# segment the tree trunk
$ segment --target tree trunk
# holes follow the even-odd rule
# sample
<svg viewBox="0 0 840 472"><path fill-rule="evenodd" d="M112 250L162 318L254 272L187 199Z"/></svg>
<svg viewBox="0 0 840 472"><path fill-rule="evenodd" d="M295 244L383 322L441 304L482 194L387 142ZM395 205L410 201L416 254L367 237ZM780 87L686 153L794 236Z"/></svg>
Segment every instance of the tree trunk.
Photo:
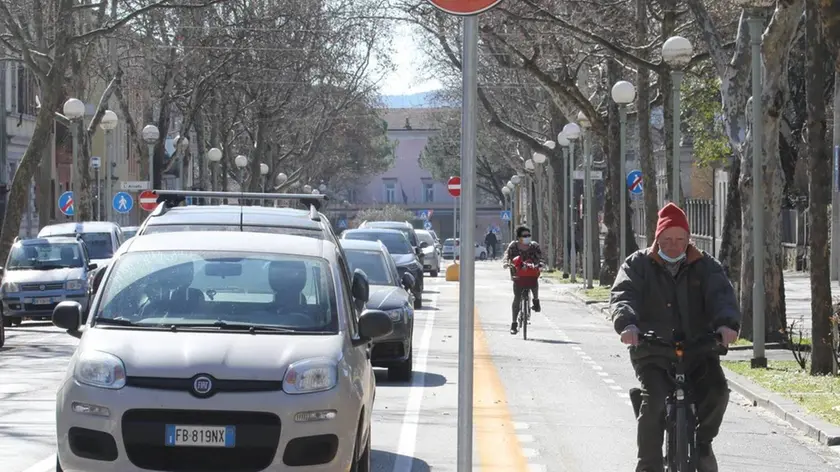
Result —
<svg viewBox="0 0 840 472"><path fill-rule="evenodd" d="M673 183L675 171L679 174L679 169L674 169L672 164L674 153L679 154L680 148L674 149L673 142L673 120L679 120L681 116L674 116L673 109L673 83L669 70L659 72L659 89L663 96L664 147L664 166L666 170L667 185L666 199L673 201L674 192ZM677 0L665 0L661 2L663 10L662 33L663 40L673 35L677 25ZM654 244L651 239L649 245ZM681 202L673 202L679 205ZM652 185L656 185L655 180Z"/></svg>
<svg viewBox="0 0 840 472"><path fill-rule="evenodd" d="M639 151L637 157L641 167L643 188L646 246L652 245L654 238L658 209L658 195L656 171L656 165L653 150L653 144L650 127L651 116L650 103L651 94L650 81L651 71L639 67L637 74L637 98L636 102L637 116L638 141ZM648 28L648 0L636 0L636 42L639 47L649 42Z"/></svg>
<svg viewBox="0 0 840 472"><path fill-rule="evenodd" d="M824 37L831 50L836 51L840 51L840 3L835 0L820 0L821 19L824 27ZM840 72L840 61L837 61L835 67Z"/></svg>
<svg viewBox="0 0 840 472"><path fill-rule="evenodd" d="M39 227L41 228L49 224L52 219L52 206L53 202L52 193L52 157L54 153L55 145L55 136L54 127L50 127L46 145L43 150L36 178L37 185L36 202L39 220Z"/></svg>
<svg viewBox="0 0 840 472"><path fill-rule="evenodd" d="M810 196L809 211L811 219L811 228L809 234L812 330L811 375L832 374L833 365L831 316L832 312L832 297L830 283L829 221L828 216L831 199L832 183L831 157L826 145L826 109L824 87L828 72L824 59L828 52L825 44L819 15L818 0L806 0L806 93L808 117L806 128L806 138L810 184Z"/></svg>

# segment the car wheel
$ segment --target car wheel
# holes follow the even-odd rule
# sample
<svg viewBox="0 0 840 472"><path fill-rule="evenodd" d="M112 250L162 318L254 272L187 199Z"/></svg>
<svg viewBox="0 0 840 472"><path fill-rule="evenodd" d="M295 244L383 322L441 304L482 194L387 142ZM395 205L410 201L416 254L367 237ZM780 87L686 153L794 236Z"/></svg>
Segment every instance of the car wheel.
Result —
<svg viewBox="0 0 840 472"><path fill-rule="evenodd" d="M17 318L12 318L10 321L11 324L9 325L17 327L22 325L22 322L23 318L21 317L15 317Z"/></svg>
<svg viewBox="0 0 840 472"><path fill-rule="evenodd" d="M419 294L415 296L414 304L413 305L415 309L423 308L422 307L422 300Z"/></svg>
<svg viewBox="0 0 840 472"><path fill-rule="evenodd" d="M56 472L63 472L63 470L60 464L58 457L56 459Z"/></svg>
<svg viewBox="0 0 840 472"><path fill-rule="evenodd" d="M439 271L437 270L434 270L430 271L430 277L434 277L432 278L438 277Z"/></svg>
<svg viewBox="0 0 840 472"><path fill-rule="evenodd" d="M357 437L357 444L354 450L353 459L354 461L351 467L351 472L371 472L371 466L370 460L371 452L371 436L369 433L363 452L357 461L356 459L360 444L361 438ZM361 424L359 430L357 435L361 435Z"/></svg>
<svg viewBox="0 0 840 472"><path fill-rule="evenodd" d="M480 255L480 260L486 260L487 256L486 252L481 252Z"/></svg>
<svg viewBox="0 0 840 472"><path fill-rule="evenodd" d="M392 381L403 382L407 382L412 379L413 369L413 353L410 353L408 358L402 363L400 365L388 368L388 379Z"/></svg>

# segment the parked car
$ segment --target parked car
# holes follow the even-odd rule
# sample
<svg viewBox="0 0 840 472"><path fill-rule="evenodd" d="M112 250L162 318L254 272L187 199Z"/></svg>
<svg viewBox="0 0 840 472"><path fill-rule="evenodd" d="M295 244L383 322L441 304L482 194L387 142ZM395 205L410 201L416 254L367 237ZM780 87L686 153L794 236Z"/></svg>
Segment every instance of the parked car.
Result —
<svg viewBox="0 0 840 472"><path fill-rule="evenodd" d="M89 319L83 325L81 304L64 301L53 312L54 325L81 339L56 396L57 471L200 470L370 470L371 421L376 385L370 359L370 342L391 333L394 324L383 311L361 309L369 300L369 285L361 271L350 278L341 266L347 264L334 243L314 238L263 233L206 231L146 235L134 238L118 251L92 303Z"/></svg>
<svg viewBox="0 0 840 472"><path fill-rule="evenodd" d="M422 307L423 278L423 265L409 243L403 231L388 229L353 229L342 232L342 240L351 239L373 241L381 241L386 247L393 258L401 277L403 272L410 272L416 281L412 290L415 296L414 305L415 310Z"/></svg>
<svg viewBox="0 0 840 472"><path fill-rule="evenodd" d="M3 277L0 286L0 296L2 300L3 324L7 326L19 326L24 318L33 319L51 319L53 309L63 300L72 300L78 302L84 309L88 304L87 280L89 272L98 266L90 260L86 245L79 237L50 237L19 240L13 244L3 268Z"/></svg>
<svg viewBox="0 0 840 472"><path fill-rule="evenodd" d="M460 252L461 248L460 243L460 238L455 239L449 238L443 242L442 258L446 260L453 260L456 256L460 258ZM487 252L485 247L475 243L475 258L481 260L487 260Z"/></svg>
<svg viewBox="0 0 840 472"><path fill-rule="evenodd" d="M79 235L86 245L91 261L101 267L107 266L116 250L121 246L125 239L120 226L113 222L96 221L74 223L63 223L46 226L39 231L37 238L56 236L62 236L75 237Z"/></svg>
<svg viewBox="0 0 840 472"><path fill-rule="evenodd" d="M416 230L417 235L420 242L426 244L420 249L424 252L423 265L424 271L428 272L431 277L437 277L440 270L440 252L431 233L425 230Z"/></svg>
<svg viewBox="0 0 840 472"><path fill-rule="evenodd" d="M344 239L341 243L347 256L351 270L362 270L366 275L371 288L367 308L384 311L389 314L394 325L394 330L389 336L374 340L371 361L374 367L387 367L389 379L397 381L411 381L413 367L412 344L414 322L413 295L411 291L415 281L410 272L399 273L393 259L385 245L378 241Z"/></svg>
<svg viewBox="0 0 840 472"><path fill-rule="evenodd" d="M139 226L125 226L121 227L122 231L123 231L123 235L126 240L131 238L134 237L139 229Z"/></svg>
<svg viewBox="0 0 840 472"><path fill-rule="evenodd" d="M395 229L404 233L418 258L420 263L423 264L423 260L425 256L423 250L426 244L429 244L420 241L417 235L416 229L409 222L391 221L364 221L359 225L359 229Z"/></svg>

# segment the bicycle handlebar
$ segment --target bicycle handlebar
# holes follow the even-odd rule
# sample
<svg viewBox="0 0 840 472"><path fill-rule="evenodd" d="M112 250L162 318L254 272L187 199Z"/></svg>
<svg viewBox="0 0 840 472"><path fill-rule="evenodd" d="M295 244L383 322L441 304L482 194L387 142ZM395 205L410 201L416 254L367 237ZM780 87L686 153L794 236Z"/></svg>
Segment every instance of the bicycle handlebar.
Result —
<svg viewBox="0 0 840 472"><path fill-rule="evenodd" d="M641 343L660 348L665 348L670 354L674 354L678 357L695 356L699 354L712 353L716 353L720 355L726 355L728 352L728 347L721 345L722 337L720 333L715 332L707 333L691 341L679 340L667 340L658 336L654 331L649 331L640 335L639 339Z"/></svg>

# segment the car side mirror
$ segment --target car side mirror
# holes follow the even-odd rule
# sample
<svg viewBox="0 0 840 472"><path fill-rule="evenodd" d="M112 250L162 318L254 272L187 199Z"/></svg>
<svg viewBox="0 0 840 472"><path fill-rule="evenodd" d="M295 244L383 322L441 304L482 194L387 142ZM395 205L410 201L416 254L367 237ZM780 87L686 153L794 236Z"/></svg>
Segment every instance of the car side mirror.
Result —
<svg viewBox="0 0 840 472"><path fill-rule="evenodd" d="M409 272L404 272L402 276L401 281L403 286L407 291L411 291L414 286L416 281L413 275Z"/></svg>
<svg viewBox="0 0 840 472"><path fill-rule="evenodd" d="M364 272L359 269L355 269L353 274L352 291L353 297L358 301L366 303L369 299L369 283Z"/></svg>
<svg viewBox="0 0 840 472"><path fill-rule="evenodd" d="M52 321L54 325L66 331L75 337L81 337L81 333L79 329L83 322L83 314L81 304L75 301L62 301L54 308L52 316Z"/></svg>
<svg viewBox="0 0 840 472"><path fill-rule="evenodd" d="M420 248L423 249L424 249L430 245L425 241L420 243Z"/></svg>
<svg viewBox="0 0 840 472"><path fill-rule="evenodd" d="M375 339L391 334L393 330L393 323L388 314L380 310L365 310L359 318L358 323L359 339L353 341L355 346L363 345Z"/></svg>
<svg viewBox="0 0 840 472"><path fill-rule="evenodd" d="M422 254L422 249L419 247L415 247L415 251L414 249L415 254L419 256L420 255Z"/></svg>
<svg viewBox="0 0 840 472"><path fill-rule="evenodd" d="M88 270L93 270L97 268L98 268L98 264L94 263L92 263L88 265Z"/></svg>

